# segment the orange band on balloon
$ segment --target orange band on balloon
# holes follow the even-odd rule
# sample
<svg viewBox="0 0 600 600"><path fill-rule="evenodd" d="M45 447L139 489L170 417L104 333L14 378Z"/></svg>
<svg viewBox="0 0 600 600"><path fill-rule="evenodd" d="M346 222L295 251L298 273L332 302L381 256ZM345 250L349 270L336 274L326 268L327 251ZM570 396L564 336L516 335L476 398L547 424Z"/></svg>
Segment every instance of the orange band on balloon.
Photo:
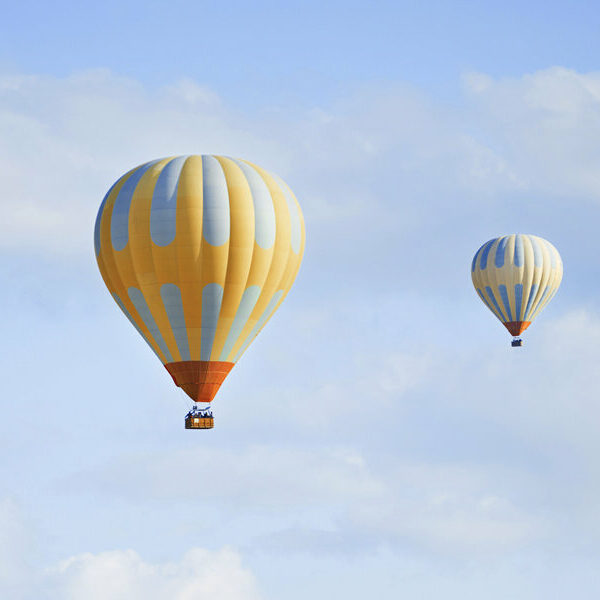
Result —
<svg viewBox="0 0 600 600"><path fill-rule="evenodd" d="M184 390L189 397L196 402L212 402L221 385L233 367L235 363L220 361L179 361L181 362L166 363L165 367L172 377L176 385Z"/></svg>
<svg viewBox="0 0 600 600"><path fill-rule="evenodd" d="M530 321L512 321L503 323L504 325L513 336L517 336L521 334L525 330L526 330L531 323Z"/></svg>

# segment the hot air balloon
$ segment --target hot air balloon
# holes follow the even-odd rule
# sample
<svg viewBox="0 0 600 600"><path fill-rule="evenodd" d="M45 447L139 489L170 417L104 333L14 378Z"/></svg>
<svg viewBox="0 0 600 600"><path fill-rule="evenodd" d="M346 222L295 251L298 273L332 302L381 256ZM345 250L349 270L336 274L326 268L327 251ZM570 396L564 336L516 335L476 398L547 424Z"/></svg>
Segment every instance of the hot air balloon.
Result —
<svg viewBox="0 0 600 600"><path fill-rule="evenodd" d="M557 250L550 242L534 235L513 234L493 239L482 245L473 258L471 270L473 284L479 296L485 304L505 326L513 337L512 347L522 346L522 341L519 337L557 292L562 279L563 267L561 258Z"/></svg>
<svg viewBox="0 0 600 600"><path fill-rule="evenodd" d="M132 169L115 182L102 201L95 224L95 251L101 275L116 303L163 364L177 385L195 402L210 403L230 371L282 302L293 284L301 263L305 242L304 222L299 204L288 186L278 177L247 161L220 156L190 155L154 160ZM195 406L186 417L186 428L212 428L214 422L211 411Z"/></svg>

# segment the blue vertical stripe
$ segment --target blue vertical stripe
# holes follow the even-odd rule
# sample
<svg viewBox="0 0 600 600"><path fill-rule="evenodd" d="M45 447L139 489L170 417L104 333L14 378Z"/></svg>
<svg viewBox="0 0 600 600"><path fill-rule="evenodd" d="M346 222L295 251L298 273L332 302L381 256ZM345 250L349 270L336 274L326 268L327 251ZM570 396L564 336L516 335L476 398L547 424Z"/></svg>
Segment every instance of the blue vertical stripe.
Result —
<svg viewBox="0 0 600 600"><path fill-rule="evenodd" d="M262 249L268 249L272 247L275 241L276 227L276 221L273 200L267 185L258 172L244 161L232 159L242 170L250 188L254 207L255 231L255 241Z"/></svg>
<svg viewBox="0 0 600 600"><path fill-rule="evenodd" d="M514 289L515 293L516 307L516 313L515 320L518 321L523 320L521 317L522 298L523 294L523 284L515 284Z"/></svg>
<svg viewBox="0 0 600 600"><path fill-rule="evenodd" d="M255 306L261 291L260 286L254 285L249 287L245 290L237 310L236 314L220 356L221 361L227 360L227 358L238 339L252 312Z"/></svg>
<svg viewBox="0 0 600 600"><path fill-rule="evenodd" d="M505 261L505 257L506 249L509 239L508 237L501 237L496 250L495 257L495 267L499 268L503 267Z"/></svg>
<svg viewBox="0 0 600 600"><path fill-rule="evenodd" d="M532 313L539 307L543 306L551 290L550 286L547 285L544 290L540 299L536 304Z"/></svg>
<svg viewBox="0 0 600 600"><path fill-rule="evenodd" d="M506 285L502 284L498 286L499 292L504 305L504 307L508 316L508 321L510 322L514 320L512 317L512 312L510 306L507 290Z"/></svg>
<svg viewBox="0 0 600 600"><path fill-rule="evenodd" d="M531 287L523 319L525 321L531 320L529 318L533 301L536 295L538 287L538 284L533 284Z"/></svg>
<svg viewBox="0 0 600 600"><path fill-rule="evenodd" d="M149 331L156 343L167 359L167 362L173 362L173 358L156 323L143 294L140 290L135 287L128 287L128 294L140 317Z"/></svg>
<svg viewBox="0 0 600 600"><path fill-rule="evenodd" d="M523 236L520 234L516 234L515 239L514 264L515 266L519 267L523 266L524 262L524 251Z"/></svg>
<svg viewBox="0 0 600 600"><path fill-rule="evenodd" d="M487 307L489 308L491 312L497 316L492 306L488 300L479 288L475 288L478 294Z"/></svg>
<svg viewBox="0 0 600 600"><path fill-rule="evenodd" d="M237 362L243 353L258 334L261 329L273 313L278 303L283 295L283 290L279 290L274 295L261 316L249 334L246 340L236 354L232 362Z"/></svg>
<svg viewBox="0 0 600 600"><path fill-rule="evenodd" d="M487 265L488 255L494 242L495 242L495 239L488 241L487 243L484 247L481 254L480 263L480 269L484 271L487 267Z"/></svg>
<svg viewBox="0 0 600 600"><path fill-rule="evenodd" d="M188 157L181 156L173 159L164 166L155 184L151 205L150 224L151 240L158 246L167 246L175 240L176 231L177 197L179 178L183 167Z"/></svg>
<svg viewBox="0 0 600 600"><path fill-rule="evenodd" d="M201 356L201 360L209 361L211 356L214 339L218 322L223 294L223 287L215 282L204 286L202 294Z"/></svg>
<svg viewBox="0 0 600 600"><path fill-rule="evenodd" d="M228 240L230 235L230 208L227 181L223 170L218 160L212 156L202 155L203 181L203 235L207 242L214 246L220 246Z"/></svg>
<svg viewBox="0 0 600 600"><path fill-rule="evenodd" d="M502 317L503 322L507 321L502 310L499 305L490 286L486 286L486 293L487 293L490 300L495 307L499 315L503 316Z"/></svg>
<svg viewBox="0 0 600 600"><path fill-rule="evenodd" d="M159 160L155 160L140 166L129 177L120 190L115 200L112 213L111 224L111 240L113 247L116 251L121 251L127 246L128 240L129 212L130 214L131 203L136 187L143 176L152 166L159 162Z"/></svg>
<svg viewBox="0 0 600 600"><path fill-rule="evenodd" d="M154 354L162 361L161 357L159 355L156 351L154 347L140 328L131 315L123 303L119 296L112 294L115 301L124 314L140 335L144 339L151 349Z"/></svg>
<svg viewBox="0 0 600 600"><path fill-rule="evenodd" d="M161 285L160 293L178 349L182 360L187 361L191 360L187 331L184 314L182 298L180 290L178 286L170 283Z"/></svg>
<svg viewBox="0 0 600 600"><path fill-rule="evenodd" d="M487 243L486 241L486 244L484 244L478 249L473 258L472 263L471 271L474 272L475 270L477 260L481 251Z"/></svg>
<svg viewBox="0 0 600 600"><path fill-rule="evenodd" d="M537 239L533 236L527 236L532 246L533 251L534 255L534 263L535 267L541 267L543 264L543 253L539 243Z"/></svg>

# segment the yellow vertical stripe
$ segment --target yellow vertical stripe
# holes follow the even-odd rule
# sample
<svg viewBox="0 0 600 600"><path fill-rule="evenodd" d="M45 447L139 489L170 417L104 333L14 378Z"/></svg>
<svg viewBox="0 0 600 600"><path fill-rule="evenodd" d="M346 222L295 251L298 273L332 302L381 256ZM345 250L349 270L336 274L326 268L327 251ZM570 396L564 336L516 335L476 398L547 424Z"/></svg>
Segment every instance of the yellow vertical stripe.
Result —
<svg viewBox="0 0 600 600"><path fill-rule="evenodd" d="M230 214L230 237L227 267L221 310L211 354L211 360L218 360L224 345L246 286L251 266L254 246L254 208L250 189L241 169L231 160L223 157L216 157L224 171L229 192Z"/></svg>
<svg viewBox="0 0 600 600"><path fill-rule="evenodd" d="M177 198L176 237L171 246L175 247L177 264L175 280L170 282L177 284L181 290L189 347L192 360L200 360L201 347L202 301L203 274L202 265L203 198L203 181L202 156L190 156L185 163L179 178Z"/></svg>

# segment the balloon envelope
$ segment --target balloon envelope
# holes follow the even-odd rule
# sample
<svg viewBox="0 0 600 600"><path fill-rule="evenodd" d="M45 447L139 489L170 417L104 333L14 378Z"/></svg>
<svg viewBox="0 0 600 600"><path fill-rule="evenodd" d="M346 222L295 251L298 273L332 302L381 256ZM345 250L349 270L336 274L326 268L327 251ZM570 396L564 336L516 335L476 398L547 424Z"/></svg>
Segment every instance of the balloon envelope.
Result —
<svg viewBox="0 0 600 600"><path fill-rule="evenodd" d="M301 263L305 240L304 220L299 205L290 189L280 178L246 161L219 156L194 155L166 158L145 163L128 172L113 184L101 204L95 225L95 251L101 274L115 301L167 369L176 383L195 401L210 402L231 369L282 302L292 285Z"/></svg>
<svg viewBox="0 0 600 600"><path fill-rule="evenodd" d="M548 241L534 235L514 234L496 238L488 241L479 249L473 258L471 272L473 284L479 296L486 305L506 327L513 336L517 336L525 330L556 293L562 280L563 268L561 257L555 247Z"/></svg>

